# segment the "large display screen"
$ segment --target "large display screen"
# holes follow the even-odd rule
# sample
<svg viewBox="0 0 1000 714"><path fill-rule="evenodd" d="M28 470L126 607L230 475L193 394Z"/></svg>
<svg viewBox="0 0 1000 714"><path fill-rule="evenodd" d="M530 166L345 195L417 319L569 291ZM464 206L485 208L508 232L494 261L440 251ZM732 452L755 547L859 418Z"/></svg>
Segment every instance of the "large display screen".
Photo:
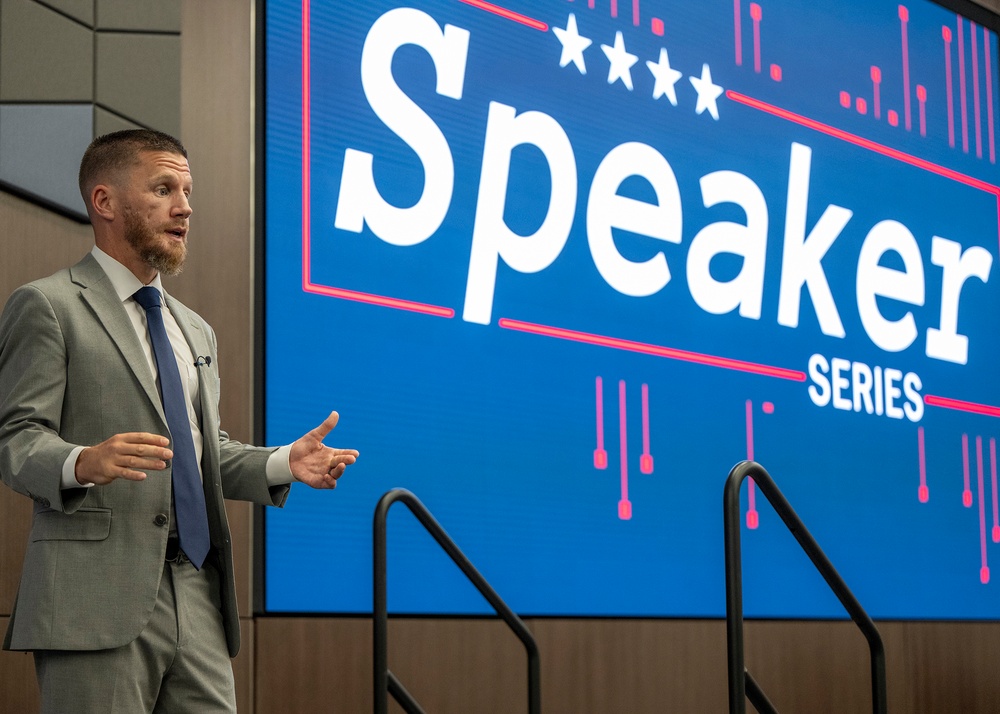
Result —
<svg viewBox="0 0 1000 714"><path fill-rule="evenodd" d="M362 453L335 491L317 492L295 484L285 509L268 509L265 524L266 611L364 613L372 608L372 513L381 494L398 486L417 495L513 609L524 616L724 616L722 487L733 464L750 457L766 467L868 612L876 618L1000 618L1000 512L998 508L997 441L1000 436L1000 176L997 169L998 47L988 16L968 18L931 1L794 0L553 0L269 1L266 7L265 439L271 444L289 443L337 408L342 422L327 441ZM744 608L751 617L843 617L843 611L750 481L743 491ZM404 508L389 517L389 607L395 613L468 614L491 610Z"/></svg>

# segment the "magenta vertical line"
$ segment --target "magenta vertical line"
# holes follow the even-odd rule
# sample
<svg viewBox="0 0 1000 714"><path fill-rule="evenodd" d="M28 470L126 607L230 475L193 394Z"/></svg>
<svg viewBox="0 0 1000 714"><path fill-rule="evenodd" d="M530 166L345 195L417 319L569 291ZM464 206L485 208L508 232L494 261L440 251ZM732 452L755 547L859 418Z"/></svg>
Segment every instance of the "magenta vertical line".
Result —
<svg viewBox="0 0 1000 714"><path fill-rule="evenodd" d="M643 384L641 389L642 401L642 419L643 441L643 451L644 455L650 454L649 431L649 418L648 395L648 384Z"/></svg>
<svg viewBox="0 0 1000 714"><path fill-rule="evenodd" d="M981 560L980 580L984 584L989 583L989 570L987 558L987 543L985 513L984 490L984 479L982 449L982 437L977 435L976 440L979 512L980 530Z"/></svg>
<svg viewBox="0 0 1000 714"><path fill-rule="evenodd" d="M740 0L734 0L734 26L735 48L735 59L737 67L742 65L742 49L741 26L741 17Z"/></svg>
<svg viewBox="0 0 1000 714"><path fill-rule="evenodd" d="M989 155L991 163L996 163L994 119L993 98L993 86L994 78L992 68L992 44L990 41L988 29L983 28L983 41L985 65L986 83L987 117Z"/></svg>
<svg viewBox="0 0 1000 714"><path fill-rule="evenodd" d="M619 410L620 432L620 458L621 480L621 499L619 503L619 517L624 520L628 520L631 516L631 506L628 496L628 472L626 410L626 384L624 380L619 380Z"/></svg>
<svg viewBox="0 0 1000 714"><path fill-rule="evenodd" d="M951 32L949 27L942 27L942 35L944 39L945 49L945 62L946 84L948 111L948 124L949 146L954 148L955 144L953 84L951 60Z"/></svg>
<svg viewBox="0 0 1000 714"><path fill-rule="evenodd" d="M759 73L761 69L760 25L762 14L759 4L755 3L750 3L751 15L753 22L754 67L755 72Z"/></svg>
<svg viewBox="0 0 1000 714"><path fill-rule="evenodd" d="M599 375L596 379L596 391L597 445L599 449L604 449L603 402L603 388L602 379Z"/></svg>
<svg viewBox="0 0 1000 714"><path fill-rule="evenodd" d="M920 133L924 138L926 135L926 88L921 85L917 85L917 93L919 105L919 117Z"/></svg>
<svg viewBox="0 0 1000 714"><path fill-rule="evenodd" d="M640 23L640 0L633 0L633 25L638 27Z"/></svg>
<svg viewBox="0 0 1000 714"><path fill-rule="evenodd" d="M967 89L965 70L964 47L964 32L962 22L962 17L958 15L957 22L958 31L957 44L959 63L960 102L962 127L962 137L963 151L967 153L969 149L968 136Z"/></svg>
<svg viewBox="0 0 1000 714"><path fill-rule="evenodd" d="M996 442L996 438L990 438L990 458L991 476L992 498L993 519L992 538L993 542L1000 542L1000 510L998 510L997 475Z"/></svg>
<svg viewBox="0 0 1000 714"><path fill-rule="evenodd" d="M918 499L920 503L926 503L929 499L929 491L926 482L926 463L925 452L924 429L922 426L918 428L918 450L919 476Z"/></svg>
<svg viewBox="0 0 1000 714"><path fill-rule="evenodd" d="M311 140L310 136L311 120L310 98L311 96L310 61L310 49L311 45L310 22L311 13L309 0L302 0L302 56L301 60L302 86L302 163L301 167L302 201L303 289L311 282L310 266L311 212Z"/></svg>
<svg viewBox="0 0 1000 714"><path fill-rule="evenodd" d="M653 474L654 466L653 458L650 451L650 424L649 409L648 388L648 384L642 384L642 418L643 440L643 452L640 458L640 472L644 474Z"/></svg>
<svg viewBox="0 0 1000 714"><path fill-rule="evenodd" d="M904 104L905 126L906 130L911 130L911 97L909 67L908 46L908 9L900 4L899 9L899 15L901 23L902 59Z"/></svg>
<svg viewBox="0 0 1000 714"><path fill-rule="evenodd" d="M963 505L970 508L972 504L972 496L970 486L969 459L968 454L968 438L966 434L962 434L962 441L963 477Z"/></svg>
<svg viewBox="0 0 1000 714"><path fill-rule="evenodd" d="M607 454L604 444L604 417L603 394L603 379L599 376L595 379L596 396L595 400L596 406L596 426L597 432L596 437L597 443L594 455L594 464L596 469L604 469L608 467Z"/></svg>
<svg viewBox="0 0 1000 714"><path fill-rule="evenodd" d="M617 18L618 14L618 0L611 0L610 5L611 17Z"/></svg>
<svg viewBox="0 0 1000 714"><path fill-rule="evenodd" d="M873 102L874 116L876 119L880 119L880 91L881 73L879 68L873 66L871 70L871 76L873 84Z"/></svg>
<svg viewBox="0 0 1000 714"><path fill-rule="evenodd" d="M976 151L977 158L982 158L982 145L981 112L979 84L979 63L978 40L977 26L974 22L970 22L971 47L973 83L973 100L975 120L975 129Z"/></svg>
<svg viewBox="0 0 1000 714"><path fill-rule="evenodd" d="M751 529L756 529L759 524L759 515L756 508L755 483L751 477L748 481L748 511L746 517L747 526ZM745 406L746 410L746 429L747 451L747 460L754 461L753 415L752 401L747 399Z"/></svg>

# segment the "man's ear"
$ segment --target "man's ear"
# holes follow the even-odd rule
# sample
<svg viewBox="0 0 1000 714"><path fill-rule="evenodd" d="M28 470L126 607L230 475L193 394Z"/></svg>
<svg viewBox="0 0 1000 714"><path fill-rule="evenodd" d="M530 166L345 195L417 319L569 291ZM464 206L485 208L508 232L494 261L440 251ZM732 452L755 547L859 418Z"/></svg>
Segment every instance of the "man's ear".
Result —
<svg viewBox="0 0 1000 714"><path fill-rule="evenodd" d="M109 221L114 221L117 206L117 202L114 190L112 187L106 184L99 184L93 187L90 196L91 208L94 215Z"/></svg>

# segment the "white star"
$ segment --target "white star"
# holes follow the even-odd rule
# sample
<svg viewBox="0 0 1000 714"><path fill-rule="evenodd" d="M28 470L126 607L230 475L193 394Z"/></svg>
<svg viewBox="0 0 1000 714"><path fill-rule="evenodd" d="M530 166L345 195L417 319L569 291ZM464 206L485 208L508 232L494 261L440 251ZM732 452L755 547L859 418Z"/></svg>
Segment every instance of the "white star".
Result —
<svg viewBox="0 0 1000 714"><path fill-rule="evenodd" d="M579 35L575 15L571 13L568 18L566 29L553 27L553 31L562 45L562 51L560 61L560 67L566 67L570 62L574 63L582 74L587 74L583 54L584 50L592 44L592 40Z"/></svg>
<svg viewBox="0 0 1000 714"><path fill-rule="evenodd" d="M622 32L617 31L614 46L601 45L602 49L610 62L608 84L612 84L620 78L630 92L633 88L630 69L638 60L637 56L628 53L625 48Z"/></svg>
<svg viewBox="0 0 1000 714"><path fill-rule="evenodd" d="M696 90L698 95L696 107L696 114L701 114L707 109L715 121L719 119L718 109L716 100L723 92L723 88L713 83L708 63L703 64L702 76L698 78L692 76L688 78Z"/></svg>
<svg viewBox="0 0 1000 714"><path fill-rule="evenodd" d="M655 79L655 83L653 91L653 100L657 99L661 96L667 96L672 105L676 107L677 101L675 86L676 82L682 77L682 73L670 67L667 51L661 47L658 62L647 61L646 64Z"/></svg>

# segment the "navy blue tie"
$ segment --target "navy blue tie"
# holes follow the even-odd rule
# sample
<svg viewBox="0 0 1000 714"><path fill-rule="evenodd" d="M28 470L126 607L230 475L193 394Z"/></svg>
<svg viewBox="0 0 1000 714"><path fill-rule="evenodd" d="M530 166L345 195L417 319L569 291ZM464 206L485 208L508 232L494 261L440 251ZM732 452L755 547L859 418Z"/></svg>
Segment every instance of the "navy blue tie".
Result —
<svg viewBox="0 0 1000 714"><path fill-rule="evenodd" d="M165 329L162 313L160 292L156 287L146 286L137 291L133 297L145 310L148 328L159 376L162 405L172 439L172 475L173 495L180 546L196 569L200 569L209 551L210 543L205 497L195 452L184 392L175 356Z"/></svg>

